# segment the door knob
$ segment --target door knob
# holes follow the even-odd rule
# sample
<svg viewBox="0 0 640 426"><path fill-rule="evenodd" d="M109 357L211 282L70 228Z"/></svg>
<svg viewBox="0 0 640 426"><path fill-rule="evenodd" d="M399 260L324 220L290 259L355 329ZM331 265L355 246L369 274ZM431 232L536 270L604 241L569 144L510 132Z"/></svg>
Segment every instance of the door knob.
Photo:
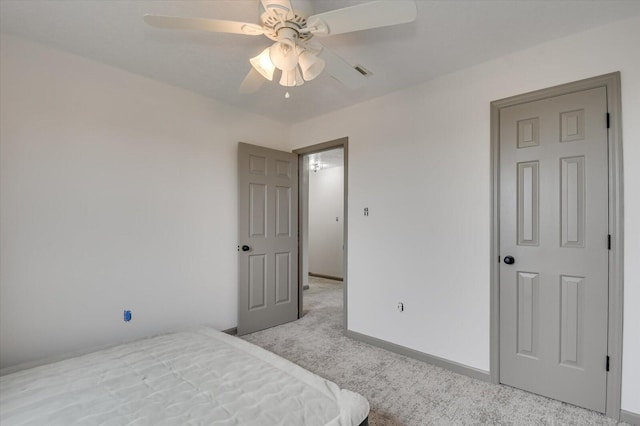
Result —
<svg viewBox="0 0 640 426"><path fill-rule="evenodd" d="M504 263L510 265L515 263L515 260L513 256L505 256L504 259Z"/></svg>
<svg viewBox="0 0 640 426"><path fill-rule="evenodd" d="M247 245L243 245L242 247L242 251L246 252L250 250L250 247Z"/></svg>

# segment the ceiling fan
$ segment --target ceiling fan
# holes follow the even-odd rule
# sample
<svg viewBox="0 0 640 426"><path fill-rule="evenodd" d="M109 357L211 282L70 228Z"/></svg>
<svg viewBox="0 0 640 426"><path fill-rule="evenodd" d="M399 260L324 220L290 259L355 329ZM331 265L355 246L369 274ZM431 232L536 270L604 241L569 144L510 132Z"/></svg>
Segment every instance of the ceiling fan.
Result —
<svg viewBox="0 0 640 426"><path fill-rule="evenodd" d="M264 35L275 42L257 55L249 60L252 67L239 88L241 93L252 93L258 90L266 80L272 81L276 70L280 71L279 85L288 87L299 86L314 79L326 69L331 76L349 88L357 88L363 86L366 80L363 74L344 60L315 41L310 41L315 35L319 38L345 33L411 22L416 19L417 13L415 1L397 0L373 1L317 14L311 14L311 0L259 0L260 24L213 19L153 15L149 14L144 15L144 21L153 27L169 29L194 30L255 36Z"/></svg>

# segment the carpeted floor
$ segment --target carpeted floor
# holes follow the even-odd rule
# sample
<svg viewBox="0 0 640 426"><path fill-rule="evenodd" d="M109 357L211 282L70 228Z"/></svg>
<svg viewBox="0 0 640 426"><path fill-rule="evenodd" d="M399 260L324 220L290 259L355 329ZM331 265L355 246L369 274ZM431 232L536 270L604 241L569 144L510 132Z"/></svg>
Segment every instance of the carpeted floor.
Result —
<svg viewBox="0 0 640 426"><path fill-rule="evenodd" d="M369 419L370 425L566 425L624 425L597 413L502 385L494 385L461 375L345 337L342 333L342 283L310 277L310 288L304 292L304 317L297 321L248 335L244 338L346 388L360 393L369 400L371 408Z"/></svg>

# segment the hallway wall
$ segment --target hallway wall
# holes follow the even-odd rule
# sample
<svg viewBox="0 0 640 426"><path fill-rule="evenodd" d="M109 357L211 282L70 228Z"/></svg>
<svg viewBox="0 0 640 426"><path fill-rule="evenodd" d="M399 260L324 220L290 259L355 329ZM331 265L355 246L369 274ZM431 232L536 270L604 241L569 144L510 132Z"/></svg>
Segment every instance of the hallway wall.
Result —
<svg viewBox="0 0 640 426"><path fill-rule="evenodd" d="M343 278L343 197L344 193L343 184L344 167L332 167L320 169L316 172L309 171L309 273L324 275L339 278Z"/></svg>

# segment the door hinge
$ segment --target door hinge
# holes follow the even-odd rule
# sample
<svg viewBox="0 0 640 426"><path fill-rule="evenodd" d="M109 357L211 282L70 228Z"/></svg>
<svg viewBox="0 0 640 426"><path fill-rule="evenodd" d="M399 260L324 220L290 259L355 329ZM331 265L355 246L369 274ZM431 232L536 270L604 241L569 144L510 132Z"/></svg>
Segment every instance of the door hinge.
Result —
<svg viewBox="0 0 640 426"><path fill-rule="evenodd" d="M608 234L608 250L611 250L611 236L612 235Z"/></svg>
<svg viewBox="0 0 640 426"><path fill-rule="evenodd" d="M606 371L609 372L610 370L610 358L608 355L606 358Z"/></svg>
<svg viewBox="0 0 640 426"><path fill-rule="evenodd" d="M610 128L610 113L607 112L606 116L606 120L607 128Z"/></svg>

